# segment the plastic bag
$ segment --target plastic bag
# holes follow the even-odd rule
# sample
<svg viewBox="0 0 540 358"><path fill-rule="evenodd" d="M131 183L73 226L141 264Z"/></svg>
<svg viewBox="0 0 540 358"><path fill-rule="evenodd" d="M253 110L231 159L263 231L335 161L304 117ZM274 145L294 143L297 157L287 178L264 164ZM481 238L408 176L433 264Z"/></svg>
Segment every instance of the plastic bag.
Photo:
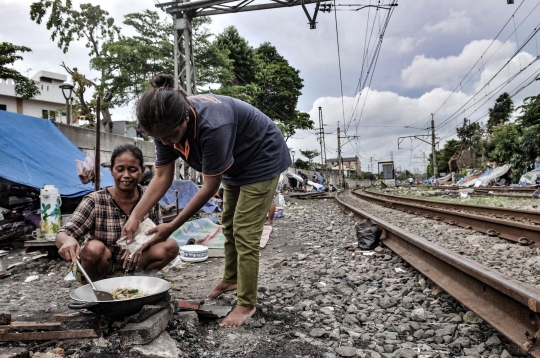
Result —
<svg viewBox="0 0 540 358"><path fill-rule="evenodd" d="M129 249L130 253L130 257L137 251L146 243L153 238L156 234L147 235L145 233L156 226L153 221L147 218L141 222L133 235L133 239L129 246L126 242L128 236L125 236L116 241L116 244L123 250Z"/></svg>
<svg viewBox="0 0 540 358"><path fill-rule="evenodd" d="M77 164L77 173L80 179L83 184L87 184L95 179L95 172L94 168L95 162L95 154L90 154L85 157L84 162L77 159L75 160Z"/></svg>
<svg viewBox="0 0 540 358"><path fill-rule="evenodd" d="M363 250L372 250L377 247L380 243L380 238L382 234L382 230L374 223L370 220L364 219L363 221L355 225L357 235L358 243L358 249Z"/></svg>

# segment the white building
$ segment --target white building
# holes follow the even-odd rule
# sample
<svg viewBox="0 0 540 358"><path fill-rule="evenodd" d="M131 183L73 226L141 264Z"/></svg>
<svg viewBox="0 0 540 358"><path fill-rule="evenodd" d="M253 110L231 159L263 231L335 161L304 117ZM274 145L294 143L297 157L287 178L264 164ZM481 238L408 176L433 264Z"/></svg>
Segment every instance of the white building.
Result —
<svg viewBox="0 0 540 358"><path fill-rule="evenodd" d="M52 119L55 115L55 111L61 110L62 113L55 118L57 122L66 123L65 106L65 99L59 86L67 80L67 75L45 71L40 71L31 78L36 82L41 93L32 99L23 99L15 94L15 89L14 81L10 79L6 80L0 80L0 110L3 110L36 117Z"/></svg>

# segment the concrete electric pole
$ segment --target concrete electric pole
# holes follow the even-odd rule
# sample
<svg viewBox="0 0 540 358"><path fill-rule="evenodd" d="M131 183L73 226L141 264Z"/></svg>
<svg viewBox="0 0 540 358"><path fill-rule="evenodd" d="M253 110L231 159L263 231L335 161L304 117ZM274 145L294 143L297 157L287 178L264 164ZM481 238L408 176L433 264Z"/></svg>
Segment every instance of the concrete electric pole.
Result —
<svg viewBox="0 0 540 358"><path fill-rule="evenodd" d="M438 175L438 168L436 158L436 140L435 131L434 118L433 120L434 115L432 112L431 117L432 115L431 124L431 135L432 139L431 143L432 147L432 151L433 171L434 179L437 179Z"/></svg>

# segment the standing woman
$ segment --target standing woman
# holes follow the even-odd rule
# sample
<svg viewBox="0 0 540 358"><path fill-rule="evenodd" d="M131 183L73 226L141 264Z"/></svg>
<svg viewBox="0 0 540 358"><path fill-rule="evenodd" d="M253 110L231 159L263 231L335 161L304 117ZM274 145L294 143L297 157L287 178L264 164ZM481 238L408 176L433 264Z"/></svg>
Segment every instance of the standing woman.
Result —
<svg viewBox="0 0 540 358"><path fill-rule="evenodd" d="M140 126L154 139L156 148L156 174L124 227L123 233L131 237L141 220L166 192L173 180L175 159L180 158L205 176L203 186L173 221L156 227L148 233L156 233L153 240L162 241L166 239L200 209L217 191L221 183L224 190L222 222L226 239L225 246L225 272L222 280L209 295L207 299L214 299L228 291L237 290L238 301L234 310L220 323L220 327L236 327L245 323L246 319L255 313L257 300L257 286L259 266L259 245L266 214L274 196L280 174L288 168L291 163L288 148L280 131L272 121L260 111L247 103L229 97L214 95L204 95L187 97L183 91L174 89L174 76L161 74L149 81L153 87L142 95L137 106L137 116ZM137 253L131 263L136 266L138 258Z"/></svg>

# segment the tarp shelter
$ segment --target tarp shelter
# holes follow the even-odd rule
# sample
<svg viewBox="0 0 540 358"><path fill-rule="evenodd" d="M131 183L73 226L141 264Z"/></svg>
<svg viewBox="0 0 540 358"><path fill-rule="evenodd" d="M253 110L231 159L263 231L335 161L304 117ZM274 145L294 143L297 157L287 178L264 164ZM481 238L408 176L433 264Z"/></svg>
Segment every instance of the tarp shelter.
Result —
<svg viewBox="0 0 540 358"><path fill-rule="evenodd" d="M535 185L538 178L540 178L540 168L538 168L533 170L526 173L527 174L522 175L519 181L520 185L526 186L531 185Z"/></svg>
<svg viewBox="0 0 540 358"><path fill-rule="evenodd" d="M496 183L500 177L504 175L510 170L511 166L510 164L506 164L499 167L493 168L492 170L488 170L481 176L477 179L477 184L476 182L475 186L487 186L492 182Z"/></svg>
<svg viewBox="0 0 540 358"><path fill-rule="evenodd" d="M314 172L317 179L317 183L319 184L323 184L324 180L321 174L320 173L315 171L316 172Z"/></svg>
<svg viewBox="0 0 540 358"><path fill-rule="evenodd" d="M437 185L441 185L451 180L452 176L452 173L450 173L443 177L436 179L435 182Z"/></svg>
<svg viewBox="0 0 540 358"><path fill-rule="evenodd" d="M78 197L94 191L94 183L82 184L78 176L75 158L83 161L86 155L77 147L49 120L4 111L0 111L0 176L13 182L40 189L45 185L53 185L58 188L61 196L70 197ZM102 187L115 185L109 169L101 168L102 175L99 180Z"/></svg>
<svg viewBox="0 0 540 358"><path fill-rule="evenodd" d="M183 209L195 194L199 191L199 187L193 182L189 180L174 180L169 188L165 194L159 202L160 206L168 206L176 204L176 189L178 193L178 209ZM215 210L221 211L218 207L209 201L203 206L202 210L206 213L211 213L217 211Z"/></svg>

